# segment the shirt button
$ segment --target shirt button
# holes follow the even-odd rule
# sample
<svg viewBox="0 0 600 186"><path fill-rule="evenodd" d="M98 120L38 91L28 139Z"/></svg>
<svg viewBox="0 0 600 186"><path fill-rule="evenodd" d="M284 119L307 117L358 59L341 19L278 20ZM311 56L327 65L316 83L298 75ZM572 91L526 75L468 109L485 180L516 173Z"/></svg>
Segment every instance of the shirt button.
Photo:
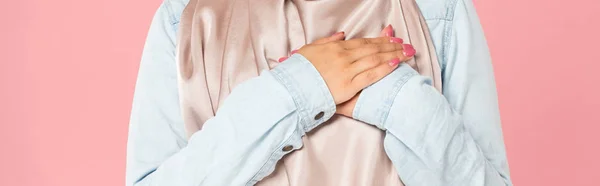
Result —
<svg viewBox="0 0 600 186"><path fill-rule="evenodd" d="M320 119L324 116L324 112L319 112L314 118L315 120L319 120Z"/></svg>
<svg viewBox="0 0 600 186"><path fill-rule="evenodd" d="M284 149L281 149L285 152L291 151L293 148L293 146L292 145L288 145L282 148Z"/></svg>

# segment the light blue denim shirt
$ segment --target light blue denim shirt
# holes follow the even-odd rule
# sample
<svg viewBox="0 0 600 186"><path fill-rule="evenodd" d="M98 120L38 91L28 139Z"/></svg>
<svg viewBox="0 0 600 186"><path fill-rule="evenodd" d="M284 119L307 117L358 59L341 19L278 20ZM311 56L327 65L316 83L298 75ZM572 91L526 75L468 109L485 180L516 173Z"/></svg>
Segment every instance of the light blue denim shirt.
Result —
<svg viewBox="0 0 600 186"><path fill-rule="evenodd" d="M218 186L233 185L253 185L272 172L276 164L284 155L302 147L302 136L328 119L335 113L335 105L325 83L311 63L297 53L271 71L263 71L259 77L252 78L237 86L219 109L215 117L208 120L201 129L186 140L178 99L175 42L180 15L188 0L166 0L158 10L153 20L143 54L135 90L128 140L126 186L170 185ZM430 79L419 75L407 65L403 65L380 81L363 90L358 100L353 114L354 118L376 126L386 132L384 143L385 150L403 181L407 186L418 185L434 186L451 185L463 186L472 185L512 185L505 153L492 66L488 49L480 24L471 0L417 0L430 29L442 68L444 90L441 94L432 87ZM322 111L326 114L316 121L314 116ZM288 151L284 147L292 145L293 149Z"/></svg>

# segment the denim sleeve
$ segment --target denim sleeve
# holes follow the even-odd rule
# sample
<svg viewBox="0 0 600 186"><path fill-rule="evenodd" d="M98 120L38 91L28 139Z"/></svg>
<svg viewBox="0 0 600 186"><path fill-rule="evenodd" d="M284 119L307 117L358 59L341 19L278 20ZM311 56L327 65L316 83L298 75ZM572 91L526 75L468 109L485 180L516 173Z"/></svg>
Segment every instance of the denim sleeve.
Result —
<svg viewBox="0 0 600 186"><path fill-rule="evenodd" d="M204 124L202 129L192 135L187 145L160 164L156 170L138 184L142 185L253 185L274 171L276 163L285 155L303 146L301 138L307 132L330 118L335 112L335 104L325 84L314 67L300 55L295 55L271 71L263 71L260 76L243 82L234 89L219 109L215 117L211 118Z"/></svg>
<svg viewBox="0 0 600 186"><path fill-rule="evenodd" d="M512 185L508 164L502 130L495 79L491 58L485 36L474 6L471 0L458 0L455 9L453 24L450 31L449 46L446 54L448 61L444 69L443 79L443 83L447 88L442 92L448 101L457 112L462 115L465 129L471 133L474 140L479 146L484 155L497 171L507 185Z"/></svg>
<svg viewBox="0 0 600 186"><path fill-rule="evenodd" d="M512 185L509 175L500 123L496 92L491 61L486 42L474 8L469 0L459 0L455 8L448 49L446 55L448 60L444 69L444 96L431 86L431 79L418 75L409 65L402 65L395 71L382 80L364 90L358 100L353 115L356 119L372 124L386 131L384 147L405 185Z"/></svg>
<svg viewBox="0 0 600 186"><path fill-rule="evenodd" d="M236 87L224 102L214 117L208 120L200 131L193 134L189 140L185 139L183 123L179 107L175 58L176 19L185 5L175 1L165 1L158 10L152 22L144 50L135 90L128 137L126 186L170 185L253 185L273 171L277 162L286 154L303 146L301 138L304 134L330 118L335 112L335 103L318 71L303 56L296 54L270 71L263 71L260 76L247 80Z"/></svg>
<svg viewBox="0 0 600 186"><path fill-rule="evenodd" d="M180 110L177 84L177 73L175 60L176 32L178 17L176 12L186 5L178 4L173 4L173 1L167 0L158 8L152 20L144 47L137 78L130 117L127 149L126 176L126 185L131 186L135 184L141 185L148 180L153 179L152 173L166 160L178 152L188 144L185 135L183 121Z"/></svg>

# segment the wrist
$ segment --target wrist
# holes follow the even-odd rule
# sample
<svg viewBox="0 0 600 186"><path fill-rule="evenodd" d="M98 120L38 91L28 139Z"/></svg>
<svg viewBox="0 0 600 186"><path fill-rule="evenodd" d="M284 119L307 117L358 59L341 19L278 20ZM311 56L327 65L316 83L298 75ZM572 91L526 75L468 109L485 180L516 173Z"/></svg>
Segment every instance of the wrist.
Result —
<svg viewBox="0 0 600 186"><path fill-rule="evenodd" d="M387 117L397 95L400 90L409 79L418 75L418 73L407 64L401 64L396 70L384 78L372 85L364 89L358 98L352 114L353 118L376 126L381 129L386 130L384 124Z"/></svg>
<svg viewBox="0 0 600 186"><path fill-rule="evenodd" d="M336 105L332 96L325 82L317 70L310 61L309 61L300 54L294 54L287 59L287 60L271 70L274 76L281 84L285 86L295 103L300 117L299 122L305 133L331 118L336 113Z"/></svg>

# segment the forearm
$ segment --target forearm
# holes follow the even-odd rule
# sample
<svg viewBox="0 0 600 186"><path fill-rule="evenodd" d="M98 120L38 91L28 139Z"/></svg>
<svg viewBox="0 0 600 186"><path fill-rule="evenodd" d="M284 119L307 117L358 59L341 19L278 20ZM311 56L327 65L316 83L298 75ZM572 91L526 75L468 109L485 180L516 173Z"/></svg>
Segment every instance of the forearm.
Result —
<svg viewBox="0 0 600 186"><path fill-rule="evenodd" d="M417 75L406 82L397 95L391 108L383 127L388 130L384 145L390 157L400 157L391 159L406 184L431 185L484 185L489 186L506 184L500 174L486 158L468 130L465 128L463 118L451 106L442 95L429 84L427 78Z"/></svg>
<svg viewBox="0 0 600 186"><path fill-rule="evenodd" d="M243 185L247 183L261 166L271 158L280 158L283 154L282 149L286 142L299 142L303 131L299 131L295 104L285 88L279 85L269 73L264 73L259 77L245 82L235 89L220 108L215 117L208 120L201 130L192 135L186 147L166 161L153 173L149 176L152 184L161 185ZM290 144L297 146L301 144Z"/></svg>
<svg viewBox="0 0 600 186"><path fill-rule="evenodd" d="M271 71L265 71L258 77L250 79L239 85L234 89L219 109L215 117L208 120L200 131L193 134L186 146L157 165L155 169L137 180L136 185L242 185L253 184L272 172L277 161L285 155L302 146L301 137L307 132L330 118L335 113L335 106L324 82L311 64L298 54L288 60ZM132 148L143 146L153 145L146 143L147 139L138 142L132 141ZM130 155L136 157L145 152L132 150ZM313 117L323 111L322 117L317 118Z"/></svg>
<svg viewBox="0 0 600 186"><path fill-rule="evenodd" d="M504 185L504 181L499 173L489 163L470 133L466 130L461 116L454 111L443 95L436 90L431 84L431 80L417 74L409 65L402 65L397 70L381 81L364 90L358 100L353 117L360 120L374 125L386 131L386 135L384 143L385 149L397 170L404 183L411 185Z"/></svg>

